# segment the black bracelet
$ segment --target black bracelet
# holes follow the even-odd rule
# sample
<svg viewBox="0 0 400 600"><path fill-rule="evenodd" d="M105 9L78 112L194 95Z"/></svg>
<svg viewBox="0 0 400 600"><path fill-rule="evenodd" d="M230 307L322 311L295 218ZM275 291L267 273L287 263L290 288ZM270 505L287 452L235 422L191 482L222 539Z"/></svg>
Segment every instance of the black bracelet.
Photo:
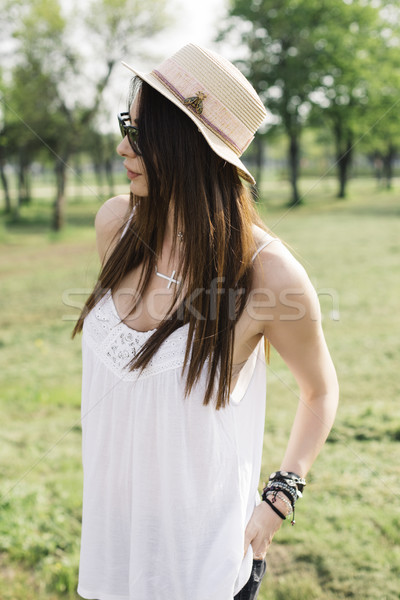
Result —
<svg viewBox="0 0 400 600"><path fill-rule="evenodd" d="M289 499L291 503L292 513L291 525L294 526L296 522L295 519L295 504L292 500L289 494L283 490L272 490L269 488L265 488L265 489L261 498L269 504L270 504L270 502L267 496L269 492L274 498L273 503L276 499L276 495L277 497L278 492L282 492Z"/></svg>
<svg viewBox="0 0 400 600"><path fill-rule="evenodd" d="M289 501L293 510L295 503L291 494L285 490L280 488L274 488L276 489L271 488L267 488L267 493L269 492L275 495L275 498L278 493L279 492L283 493Z"/></svg>
<svg viewBox="0 0 400 600"><path fill-rule="evenodd" d="M262 493L262 500L266 501L276 513L278 510L272 504L267 497L268 493L276 497L277 492L282 492L286 496L290 502L292 506L292 518L291 523L293 527L295 524L295 504L297 497L296 492L294 488L281 481L272 481L267 484Z"/></svg>
<svg viewBox="0 0 400 600"><path fill-rule="evenodd" d="M282 481L273 481L268 483L264 489L273 491L274 490L280 490L286 493L289 498L289 494L294 505L298 497L298 493L296 487L288 484Z"/></svg>
<svg viewBox="0 0 400 600"><path fill-rule="evenodd" d="M265 496L263 496L263 501L265 501L272 509L282 520L286 520L286 516L278 509L274 506L272 502Z"/></svg>
<svg viewBox="0 0 400 600"><path fill-rule="evenodd" d="M295 473L284 471L277 471L270 474L269 482L278 480L285 481L290 481L294 482L299 492L302 493L306 484L306 480Z"/></svg>
<svg viewBox="0 0 400 600"><path fill-rule="evenodd" d="M285 490L292 495L294 503L298 498L302 496L302 494L298 491L296 486L294 485L289 484L283 481L272 481L267 484L267 486L272 488L275 489L283 489Z"/></svg>

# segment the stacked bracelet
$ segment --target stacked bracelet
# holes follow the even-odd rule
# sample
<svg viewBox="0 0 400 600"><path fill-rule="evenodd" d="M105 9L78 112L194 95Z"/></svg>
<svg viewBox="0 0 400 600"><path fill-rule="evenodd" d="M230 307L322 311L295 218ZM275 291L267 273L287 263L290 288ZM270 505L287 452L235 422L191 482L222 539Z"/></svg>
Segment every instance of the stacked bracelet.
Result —
<svg viewBox="0 0 400 600"><path fill-rule="evenodd" d="M295 485L299 494L300 498L306 484L305 479L292 472L282 471L278 471L271 474L269 478L269 482L276 481L283 481L290 485Z"/></svg>
<svg viewBox="0 0 400 600"><path fill-rule="evenodd" d="M287 505L289 509L289 513L285 516L287 516L292 513L293 509L292 501L291 503L286 496L282 494L281 496L280 491L281 490L277 490L273 491L269 491L266 495L266 497L271 498L271 503L275 504L278 498L280 500Z"/></svg>
<svg viewBox="0 0 400 600"><path fill-rule="evenodd" d="M266 487L271 490L281 490L292 502L293 504L298 498L297 491L295 487L287 484L285 482L281 482L275 481L277 482L269 482Z"/></svg>
<svg viewBox="0 0 400 600"><path fill-rule="evenodd" d="M293 517L290 524L295 525L295 503L299 497L302 497L302 493L306 484L305 480L293 472L281 471L277 471L270 475L268 483L264 488L262 494L262 500L266 502L283 520L286 519L285 515L274 506L277 498L279 498L289 506L290 506ZM284 498L280 495L277 494L280 492L287 498Z"/></svg>

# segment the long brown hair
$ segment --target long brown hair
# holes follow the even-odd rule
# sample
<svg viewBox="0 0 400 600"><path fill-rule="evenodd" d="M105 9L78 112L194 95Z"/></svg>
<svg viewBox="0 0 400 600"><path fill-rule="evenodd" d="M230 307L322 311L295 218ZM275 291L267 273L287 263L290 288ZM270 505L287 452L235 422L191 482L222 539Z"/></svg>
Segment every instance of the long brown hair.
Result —
<svg viewBox="0 0 400 600"><path fill-rule="evenodd" d="M207 364L207 381L203 404L208 405L215 392L215 405L217 409L227 405L231 380L235 325L244 309L252 286L252 255L255 249L253 230L254 222L266 230L254 208L251 192L241 181L235 167L221 159L210 147L193 122L176 106L146 83L136 77L133 81L130 102L139 92L139 111L138 116L139 142L148 179L148 197L131 197L130 204L134 213L129 227L101 268L97 282L83 309L72 333L72 338L82 330L84 318L109 289L117 289L125 274L142 264L141 275L132 308L132 313L146 289L156 264L156 256L161 253L168 213L173 198L174 222L174 253L179 223L184 232L179 273L185 289L184 296L169 313L129 364L130 369L144 369L160 346L170 334L184 324L188 324L188 336L183 371L187 366L185 394L189 394ZM117 234L121 234L123 224Z"/></svg>

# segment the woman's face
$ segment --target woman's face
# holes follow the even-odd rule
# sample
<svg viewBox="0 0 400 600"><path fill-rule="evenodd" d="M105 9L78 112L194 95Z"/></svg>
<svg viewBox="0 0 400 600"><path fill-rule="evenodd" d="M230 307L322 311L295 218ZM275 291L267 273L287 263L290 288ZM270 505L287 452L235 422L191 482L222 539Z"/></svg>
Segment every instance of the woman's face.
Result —
<svg viewBox="0 0 400 600"><path fill-rule="evenodd" d="M130 191L136 196L148 196L148 187L146 170L141 156L137 155L129 143L127 136L125 136L117 147L117 152L121 157L125 158L123 165L127 170L127 175L130 181ZM136 95L136 97L132 104L130 111L131 120L131 124L135 126L140 127L137 121L138 117L139 101L139 95Z"/></svg>

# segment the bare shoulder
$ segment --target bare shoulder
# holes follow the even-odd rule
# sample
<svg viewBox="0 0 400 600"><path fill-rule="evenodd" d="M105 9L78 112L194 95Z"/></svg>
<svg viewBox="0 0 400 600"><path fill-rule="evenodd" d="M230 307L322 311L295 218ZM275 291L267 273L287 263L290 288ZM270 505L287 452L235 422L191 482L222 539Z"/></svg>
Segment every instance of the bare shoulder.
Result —
<svg viewBox="0 0 400 600"><path fill-rule="evenodd" d="M254 270L253 287L261 288L267 286L277 292L282 285L294 284L308 280L307 274L304 268L301 264L293 255L283 242L275 234L267 232L256 224L253 224L253 234L255 242L257 248L262 248L258 253L254 262Z"/></svg>
<svg viewBox="0 0 400 600"><path fill-rule="evenodd" d="M121 225L121 221L125 219L129 210L129 195L119 195L109 199L101 205L96 214L95 221L96 232L99 230L107 229Z"/></svg>
<svg viewBox="0 0 400 600"><path fill-rule="evenodd" d="M95 219L96 241L100 260L103 261L107 252L111 252L113 247L112 243L116 234L127 217L130 209L129 204L129 195L120 195L111 198L104 202L97 212Z"/></svg>
<svg viewBox="0 0 400 600"><path fill-rule="evenodd" d="M303 316L307 315L314 320L319 320L319 301L315 290L305 269L282 242L278 240L267 245L258 255L254 263L254 272L252 293L257 305L257 314L267 327L281 320L295 320L300 312Z"/></svg>

